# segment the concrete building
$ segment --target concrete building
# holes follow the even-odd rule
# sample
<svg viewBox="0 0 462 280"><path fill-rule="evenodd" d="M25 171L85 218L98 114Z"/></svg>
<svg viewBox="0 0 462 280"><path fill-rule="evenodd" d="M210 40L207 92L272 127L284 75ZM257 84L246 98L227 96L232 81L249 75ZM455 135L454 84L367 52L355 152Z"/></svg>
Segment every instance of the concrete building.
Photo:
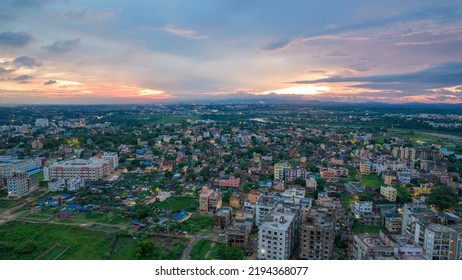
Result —
<svg viewBox="0 0 462 280"><path fill-rule="evenodd" d="M11 159L5 158L5 160L0 161L0 174L6 177L4 178L13 176L16 172L25 172L29 175L32 175L41 171L41 160L39 159L31 159L19 160L12 158Z"/></svg>
<svg viewBox="0 0 462 280"><path fill-rule="evenodd" d="M425 227L424 240L425 258L431 260L456 260L458 251L458 232L450 227L438 224L430 224Z"/></svg>
<svg viewBox="0 0 462 280"><path fill-rule="evenodd" d="M39 150L43 148L43 143L39 140L34 140L31 144L32 149Z"/></svg>
<svg viewBox="0 0 462 280"><path fill-rule="evenodd" d="M307 212L302 214L300 227L299 242L300 249L299 254L299 259L316 260L327 260L331 258L333 253L335 232L335 219L326 209L320 208L310 208Z"/></svg>
<svg viewBox="0 0 462 280"><path fill-rule="evenodd" d="M42 127L46 127L50 124L49 123L48 119L42 118L38 118L37 120L36 118L35 125L35 126Z"/></svg>
<svg viewBox="0 0 462 280"><path fill-rule="evenodd" d="M372 213L373 205L372 201L358 201L354 202L354 208L353 213L356 217L360 218L362 215L366 214L370 214Z"/></svg>
<svg viewBox="0 0 462 280"><path fill-rule="evenodd" d="M397 197L397 189L393 187L389 186L381 186L380 190L380 194L384 196L387 200L394 202L396 201Z"/></svg>
<svg viewBox="0 0 462 280"><path fill-rule="evenodd" d="M12 197L19 198L24 196L37 189L38 189L38 183L37 179L28 176L26 172L16 172L11 176L6 178L7 185L8 191L8 197Z"/></svg>
<svg viewBox="0 0 462 280"><path fill-rule="evenodd" d="M208 212L213 213L215 213L218 209L222 207L222 193L218 191L214 191L209 197Z"/></svg>
<svg viewBox="0 0 462 280"><path fill-rule="evenodd" d="M119 159L118 154L117 152L104 152L101 158L106 160L112 164L111 168L114 170L118 167L119 163Z"/></svg>
<svg viewBox="0 0 462 280"><path fill-rule="evenodd" d="M310 177L308 179L307 177L305 181L306 183L306 187L308 192L314 192L317 186L317 182L314 178Z"/></svg>
<svg viewBox="0 0 462 280"><path fill-rule="evenodd" d="M307 192L303 189L299 189L293 188L292 189L288 189L281 193L280 194L281 197L283 198L284 202L296 204L300 204L300 200L304 198L306 193Z"/></svg>
<svg viewBox="0 0 462 280"><path fill-rule="evenodd" d="M368 160L363 160L362 162L361 160L359 167L361 174L365 175L369 175L371 172L371 162Z"/></svg>
<svg viewBox="0 0 462 280"><path fill-rule="evenodd" d="M393 175L385 175L383 176L384 184L389 186L398 184L397 176Z"/></svg>
<svg viewBox="0 0 462 280"><path fill-rule="evenodd" d="M397 234L401 233L402 228L402 224L403 220L402 217L385 217L385 227L389 233Z"/></svg>
<svg viewBox="0 0 462 280"><path fill-rule="evenodd" d="M320 171L320 176L325 179L337 179L340 177L348 177L349 172L348 169L344 168L321 168Z"/></svg>
<svg viewBox="0 0 462 280"><path fill-rule="evenodd" d="M265 222L261 225L259 230L258 251L257 255L259 259L268 260L286 260L290 258L293 252L298 236L299 215L299 211L293 208L285 207L281 204L278 204L268 217Z"/></svg>
<svg viewBox="0 0 462 280"><path fill-rule="evenodd" d="M208 212L209 210L209 198L213 193L214 192L213 190L208 188L209 187L205 187L203 188L202 189L199 198L199 211L202 213Z"/></svg>
<svg viewBox="0 0 462 280"><path fill-rule="evenodd" d="M230 206L237 209L241 207L242 203L242 193L240 192L233 192L233 193L230 197L229 202Z"/></svg>
<svg viewBox="0 0 462 280"><path fill-rule="evenodd" d="M44 168L44 178L49 180L58 179L69 179L77 177L83 178L86 181L97 181L107 176L114 171L113 164L115 163L112 161L100 158L92 158L88 160L80 159L75 159L67 160L55 163L49 166Z"/></svg>
<svg viewBox="0 0 462 280"><path fill-rule="evenodd" d="M266 218L272 211L276 206L278 200L277 197L271 196L261 195L256 205L256 226L260 227L263 222L264 222Z"/></svg>
<svg viewBox="0 0 462 280"><path fill-rule="evenodd" d="M215 229L225 230L227 228L231 221L231 216L232 208L228 207L223 207L225 208L219 208L215 213L213 219L213 224Z"/></svg>
<svg viewBox="0 0 462 280"><path fill-rule="evenodd" d="M393 147L392 152L393 157L396 158L400 159L405 160L415 161L416 157L416 150L415 148L405 147Z"/></svg>
<svg viewBox="0 0 462 280"><path fill-rule="evenodd" d="M65 179L59 178L61 179L52 179L54 180L48 182L48 190L51 192L55 192L62 191L66 190L70 192L74 192L84 188L85 186L84 180L81 178L77 178Z"/></svg>
<svg viewBox="0 0 462 280"><path fill-rule="evenodd" d="M249 237L249 233L246 229L245 226L230 226L228 227L227 227L225 232L226 240L226 245L232 247L234 247L245 248L247 244Z"/></svg>
<svg viewBox="0 0 462 280"><path fill-rule="evenodd" d="M276 163L274 166L274 178L275 180L279 180L283 181L284 179L284 170L287 168L289 168L289 165L286 163Z"/></svg>
<svg viewBox="0 0 462 280"><path fill-rule="evenodd" d="M226 179L219 179L218 181L218 185L221 187L226 187L239 188L240 184L240 178L235 178L234 176L230 176L230 178Z"/></svg>

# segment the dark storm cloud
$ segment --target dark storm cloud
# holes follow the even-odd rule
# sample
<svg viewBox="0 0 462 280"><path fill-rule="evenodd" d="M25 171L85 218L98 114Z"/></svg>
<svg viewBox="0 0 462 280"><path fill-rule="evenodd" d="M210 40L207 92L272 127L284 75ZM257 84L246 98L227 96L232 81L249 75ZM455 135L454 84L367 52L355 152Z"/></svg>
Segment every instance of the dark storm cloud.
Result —
<svg viewBox="0 0 462 280"><path fill-rule="evenodd" d="M49 85L57 83L57 81L55 80L49 80L45 82L44 81L44 85Z"/></svg>

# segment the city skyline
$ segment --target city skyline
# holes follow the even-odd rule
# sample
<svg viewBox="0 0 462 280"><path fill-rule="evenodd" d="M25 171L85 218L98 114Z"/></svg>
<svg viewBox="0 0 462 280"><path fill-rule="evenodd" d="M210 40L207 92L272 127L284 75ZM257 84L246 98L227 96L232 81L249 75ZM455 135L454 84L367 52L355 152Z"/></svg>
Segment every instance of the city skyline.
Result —
<svg viewBox="0 0 462 280"><path fill-rule="evenodd" d="M410 102L437 103L462 103L462 4L457 1L374 1L329 1L325 2L303 1L251 1L247 2L227 1L96 1L69 1L7 0L0 3L0 103L45 103L54 104L135 103L214 99L273 94L292 94L307 100L353 102L371 102L403 103Z"/></svg>

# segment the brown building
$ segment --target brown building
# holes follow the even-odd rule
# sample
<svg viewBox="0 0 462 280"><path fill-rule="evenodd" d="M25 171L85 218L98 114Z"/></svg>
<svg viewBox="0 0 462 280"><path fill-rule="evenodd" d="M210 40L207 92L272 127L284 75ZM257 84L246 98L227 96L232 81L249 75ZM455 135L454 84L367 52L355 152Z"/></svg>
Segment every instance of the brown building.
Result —
<svg viewBox="0 0 462 280"><path fill-rule="evenodd" d="M213 218L214 226L215 229L219 229L223 230L226 229L229 224L231 220L231 215L232 209L228 207L224 207L226 208L221 208L216 211Z"/></svg>
<svg viewBox="0 0 462 280"><path fill-rule="evenodd" d="M300 226L300 235L299 233L300 246L299 259L315 260L327 260L331 258L334 246L335 226L335 218L328 213L326 209L322 208L311 208L306 215L303 215Z"/></svg>
<svg viewBox="0 0 462 280"><path fill-rule="evenodd" d="M240 192L235 192L231 195L230 200L230 206L234 208L239 208L241 207L242 195Z"/></svg>
<svg viewBox="0 0 462 280"><path fill-rule="evenodd" d="M245 248L248 241L248 236L249 238L248 232L245 227L231 226L229 226L226 230L226 245L229 246L234 247Z"/></svg>

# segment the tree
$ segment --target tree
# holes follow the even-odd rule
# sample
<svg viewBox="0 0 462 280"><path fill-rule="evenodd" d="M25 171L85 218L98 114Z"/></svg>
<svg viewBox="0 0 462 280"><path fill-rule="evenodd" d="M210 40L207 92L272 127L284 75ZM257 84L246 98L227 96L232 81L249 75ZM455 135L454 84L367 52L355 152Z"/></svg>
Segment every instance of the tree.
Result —
<svg viewBox="0 0 462 280"><path fill-rule="evenodd" d="M148 240L144 240L137 243L136 252L136 258L138 259L142 259L151 257L154 253L155 248L154 243Z"/></svg>
<svg viewBox="0 0 462 280"><path fill-rule="evenodd" d="M427 203L436 207L441 211L454 207L458 205L458 198L451 187L447 186L441 186L432 191L432 192L429 196Z"/></svg>

